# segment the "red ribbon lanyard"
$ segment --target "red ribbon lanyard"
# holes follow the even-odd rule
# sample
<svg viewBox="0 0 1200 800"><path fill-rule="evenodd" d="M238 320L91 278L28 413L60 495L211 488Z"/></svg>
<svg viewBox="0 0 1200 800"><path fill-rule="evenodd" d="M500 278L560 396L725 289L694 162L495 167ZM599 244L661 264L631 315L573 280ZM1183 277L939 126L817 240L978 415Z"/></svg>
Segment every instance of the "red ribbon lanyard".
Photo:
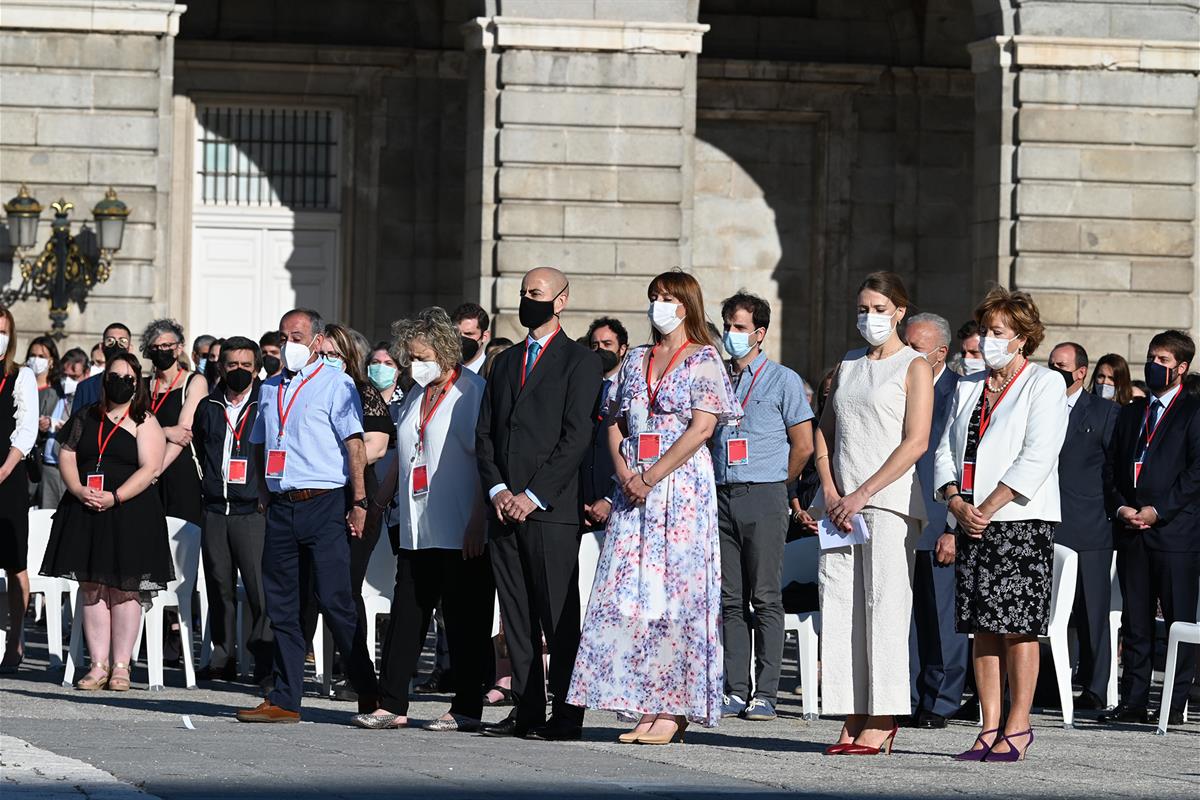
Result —
<svg viewBox="0 0 1200 800"><path fill-rule="evenodd" d="M752 380L745 396L741 401L741 406L744 410L759 376L765 368L767 364L766 359L764 362L753 375Z"/></svg>
<svg viewBox="0 0 1200 800"><path fill-rule="evenodd" d="M172 380L165 393L159 395L158 391L160 384L159 378L155 380L153 397L151 399L151 411L156 415L184 372L181 368L177 370L175 377ZM153 398L159 398L157 402Z"/></svg>
<svg viewBox="0 0 1200 800"><path fill-rule="evenodd" d="M112 437L120 427L129 414L129 408L127 407L124 413L107 436L102 438L104 422L107 418L106 412L101 414L97 437L98 450L99 452L96 468L99 469L105 451Z"/></svg>
<svg viewBox="0 0 1200 800"><path fill-rule="evenodd" d="M1157 419L1153 429L1148 429L1149 418L1152 407L1152 402L1148 401L1141 429L1145 434L1146 439L1142 454L1143 455L1148 451L1155 435L1158 429L1176 401L1183 392L1182 386L1176 393L1171 401Z"/></svg>
<svg viewBox="0 0 1200 800"><path fill-rule="evenodd" d="M286 387L281 384L277 396L277 405L279 417L279 427L277 435L277 441L282 441L287 420L297 397L306 384L320 372L324 365L323 362L308 376L302 380L294 393L285 410L283 403L283 397L286 392Z"/></svg>
<svg viewBox="0 0 1200 800"><path fill-rule="evenodd" d="M424 413L418 426L418 439L419 443L423 448L424 434L429 423L450 391L459 376L461 368L456 368L451 377L443 388L442 392L427 413ZM424 393L423 401L422 405L428 404L429 395L429 389L427 388Z"/></svg>
<svg viewBox="0 0 1200 800"><path fill-rule="evenodd" d="M979 435L981 441L990 423L990 421L996 409L1028 365L1029 361L1026 361L1018 372L1008 384L995 402L989 407L986 397L987 386L985 381L985 387L983 403L980 416Z"/></svg>
<svg viewBox="0 0 1200 800"><path fill-rule="evenodd" d="M668 363L657 384L652 387L650 385L653 372L654 352L654 348L651 349L647 366L646 380L648 392L648 413L653 413L653 409L657 395L666 377L669 373L677 360L692 342L690 340L685 340L684 344L680 346L672 356Z"/></svg>
<svg viewBox="0 0 1200 800"><path fill-rule="evenodd" d="M550 336L547 340L546 344L542 347L534 361L532 368L528 368L528 356L529 348L527 342L523 359L520 384L522 388L525 384L527 375L531 369L536 369L537 364L545 354L553 340L561 330L560 326Z"/></svg>
<svg viewBox="0 0 1200 800"><path fill-rule="evenodd" d="M0 394L2 394L9 380L9 376L6 375L0 382Z"/></svg>
<svg viewBox="0 0 1200 800"><path fill-rule="evenodd" d="M230 431L234 435L235 441L235 453L241 453L240 440L249 416L249 401L244 409L240 424L235 431L233 425L228 416L228 406L223 411L225 420Z"/></svg>

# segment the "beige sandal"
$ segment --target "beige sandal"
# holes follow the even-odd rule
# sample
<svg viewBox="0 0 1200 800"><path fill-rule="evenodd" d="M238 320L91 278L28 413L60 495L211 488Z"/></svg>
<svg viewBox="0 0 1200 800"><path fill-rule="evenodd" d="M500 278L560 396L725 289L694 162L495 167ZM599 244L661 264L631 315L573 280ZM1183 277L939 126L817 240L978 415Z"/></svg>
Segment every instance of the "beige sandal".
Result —
<svg viewBox="0 0 1200 800"><path fill-rule="evenodd" d="M83 691L96 691L104 688L109 683L110 677L110 669L108 664L104 662L100 662L91 665L89 673L79 680L76 684L76 689ZM99 671L98 675L92 674Z"/></svg>
<svg viewBox="0 0 1200 800"><path fill-rule="evenodd" d="M117 662L113 664L108 681L107 688L112 691L124 692L130 690L130 664ZM121 670L125 673L124 677L120 677L115 674L117 670Z"/></svg>

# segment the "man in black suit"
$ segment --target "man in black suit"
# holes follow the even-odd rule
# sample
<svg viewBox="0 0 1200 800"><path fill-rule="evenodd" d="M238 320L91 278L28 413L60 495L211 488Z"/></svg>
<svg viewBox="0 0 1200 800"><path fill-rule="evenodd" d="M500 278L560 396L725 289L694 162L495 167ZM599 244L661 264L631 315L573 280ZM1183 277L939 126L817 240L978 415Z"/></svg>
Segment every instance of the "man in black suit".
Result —
<svg viewBox="0 0 1200 800"><path fill-rule="evenodd" d="M603 379L593 415L594 426L586 454L581 465L581 481L582 499L587 530L603 534L615 489L613 464L607 436L609 416L606 403L610 388L616 382L622 361L628 349L628 333L622 323L615 319L602 317L592 321L586 340L590 349L600 357L603 373Z"/></svg>
<svg viewBox="0 0 1200 800"><path fill-rule="evenodd" d="M1160 603L1168 629L1176 620L1195 621L1200 570L1200 399L1183 392L1182 381L1196 352L1190 336L1172 329L1154 336L1148 348L1144 377L1151 392L1147 399L1136 398L1119 413L1111 454L1112 488L1106 502L1114 524L1118 576L1124 600L1122 702L1112 713L1101 716L1100 721L1153 723L1156 717L1149 709L1156 603ZM1196 666L1195 648L1185 644L1180 647L1169 724L1180 724Z"/></svg>
<svg viewBox="0 0 1200 800"><path fill-rule="evenodd" d="M593 431L593 413L601 384L601 359L561 331L559 316L570 298L567 278L555 268L537 268L526 274L521 286L520 321L529 332L524 346L511 347L496 358L478 417L477 454L483 487L494 509L489 539L493 568L513 671L514 710L504 721L481 728L484 735L529 737L550 740L579 739L584 709L565 703L579 642L578 549L584 515L578 474ZM554 697L552 718L546 723L541 642L544 633L550 652L549 688Z"/></svg>
<svg viewBox="0 0 1200 800"><path fill-rule="evenodd" d="M947 533L947 508L934 498L933 474L934 456L948 420L959 376L946 366L950 342L950 329L947 321L938 315L925 313L913 316L906 324L906 343L923 354L934 370L934 406L928 448L917 464L929 520L917 543L913 587L913 621L910 637L910 665L913 712L911 719L913 727L944 728L961 703L968 661L968 636L957 632L955 624L955 536Z"/></svg>
<svg viewBox="0 0 1200 800"><path fill-rule="evenodd" d="M1104 489L1111 481L1109 458L1119 406L1083 390L1089 363L1086 351L1078 343L1066 342L1056 346L1050 353L1048 365L1064 377L1067 387L1067 404L1070 409L1067 434L1059 458L1059 480L1062 520L1054 533L1054 542L1078 552L1077 588L1072 613L1079 642L1077 679L1083 690L1075 704L1075 709L1104 709L1107 704L1106 695L1111 672L1109 615L1111 599L1111 573L1113 553L1112 526L1105 512Z"/></svg>

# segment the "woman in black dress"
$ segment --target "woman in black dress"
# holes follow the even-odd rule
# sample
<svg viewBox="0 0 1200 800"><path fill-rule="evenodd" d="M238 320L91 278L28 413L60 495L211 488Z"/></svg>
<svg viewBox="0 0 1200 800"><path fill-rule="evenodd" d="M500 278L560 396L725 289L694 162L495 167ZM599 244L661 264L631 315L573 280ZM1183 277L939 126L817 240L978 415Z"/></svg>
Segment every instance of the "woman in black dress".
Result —
<svg viewBox="0 0 1200 800"><path fill-rule="evenodd" d="M159 424L147 408L147 397L137 359L127 352L112 356L106 364L100 403L76 413L61 430L60 468L67 491L55 514L41 574L80 581L84 602L82 623L91 661L90 671L76 683L79 690L128 690L132 655L142 611L140 606L175 577L162 504L152 485L161 468L166 441Z"/></svg>

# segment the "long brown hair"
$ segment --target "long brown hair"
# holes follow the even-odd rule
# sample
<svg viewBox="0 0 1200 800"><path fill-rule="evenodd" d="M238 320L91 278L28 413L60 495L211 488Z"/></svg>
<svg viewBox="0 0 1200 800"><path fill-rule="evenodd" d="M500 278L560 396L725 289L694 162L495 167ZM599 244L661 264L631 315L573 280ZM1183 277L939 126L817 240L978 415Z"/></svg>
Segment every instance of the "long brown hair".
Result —
<svg viewBox="0 0 1200 800"><path fill-rule="evenodd" d="M142 380L142 370L140 361L132 353L124 352L116 355L106 361L100 391L100 400L94 408L96 416L101 416L108 411L108 402L106 384L107 377L116 363L123 362L130 366L134 374L135 393L130 402L129 417L139 424L143 423L148 412L148 395L147 382Z"/></svg>
<svg viewBox="0 0 1200 800"><path fill-rule="evenodd" d="M354 337L348 329L342 325L331 323L325 325L323 333L325 338L332 342L342 357L345 365L346 372L359 387L368 382L363 367L363 362L365 355L360 350Z"/></svg>
<svg viewBox="0 0 1200 800"><path fill-rule="evenodd" d="M1107 365L1112 370L1115 390L1114 401L1121 406L1128 405L1132 400L1132 382L1128 364L1124 357L1114 353L1110 353L1101 357L1097 362L1091 374L1088 391L1095 393L1096 380L1100 367Z"/></svg>
<svg viewBox="0 0 1200 800"><path fill-rule="evenodd" d="M685 312L683 323L688 339L697 344L716 347L717 343L712 337L707 324L701 287L694 277L677 268L657 275L650 283L647 290L648 295L656 289L674 297L683 305ZM662 335L652 326L651 332L654 343L661 341Z"/></svg>
<svg viewBox="0 0 1200 800"><path fill-rule="evenodd" d="M8 345L6 351L2 355L4 360L0 374L10 376L16 373L21 365L14 363L14 358L16 350L16 338L15 321L11 312L7 306L0 305L0 317L4 318L7 322L7 331L9 339Z"/></svg>

